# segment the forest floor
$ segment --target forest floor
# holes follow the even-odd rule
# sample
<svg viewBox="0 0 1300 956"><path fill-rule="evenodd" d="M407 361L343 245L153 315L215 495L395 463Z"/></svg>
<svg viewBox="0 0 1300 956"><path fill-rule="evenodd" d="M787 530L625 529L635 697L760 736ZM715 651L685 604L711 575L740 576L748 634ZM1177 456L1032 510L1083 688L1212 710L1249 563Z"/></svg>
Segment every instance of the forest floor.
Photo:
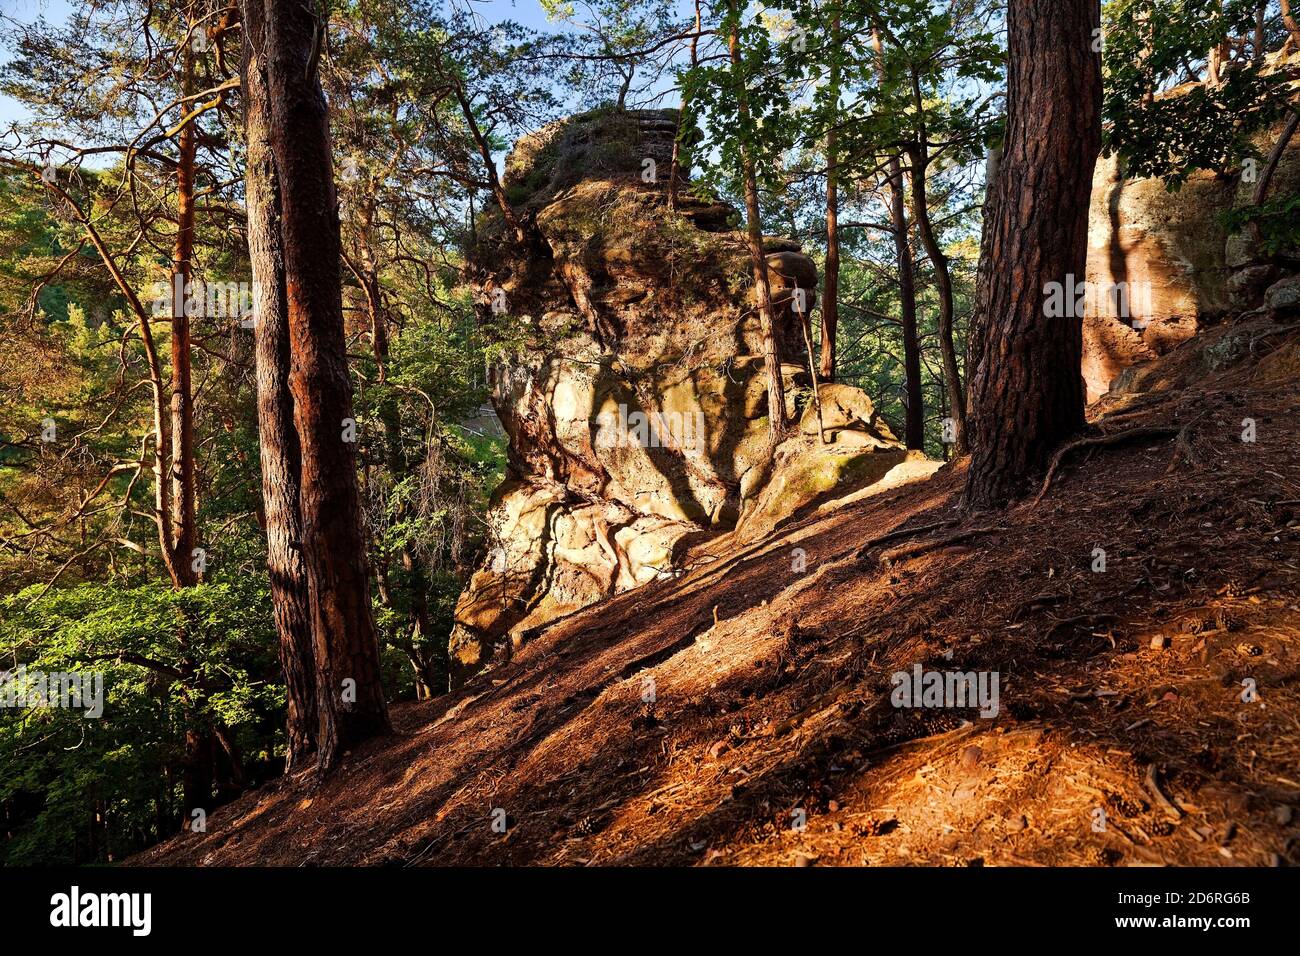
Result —
<svg viewBox="0 0 1300 956"><path fill-rule="evenodd" d="M734 547L725 535L695 549L686 576L649 585L564 619L459 693L394 708L395 735L360 747L323 781L309 772L281 779L210 814L206 834L184 834L132 860L136 864L229 865L667 864L672 865L1295 865L1300 863L1300 350L1295 329L1256 323L1209 331L1165 358L1140 395L1109 396L1092 409L1094 436L1138 429L1122 441L1079 447L1064 458L1045 494L998 513L964 517L957 508L965 470L948 466L930 479L870 497L824 502L752 547ZM998 672L999 713L893 707L891 675L920 664L927 670ZM1246 418L1255 420L1255 442L1241 440ZM1105 571L1095 571L1096 548L1105 549Z"/></svg>

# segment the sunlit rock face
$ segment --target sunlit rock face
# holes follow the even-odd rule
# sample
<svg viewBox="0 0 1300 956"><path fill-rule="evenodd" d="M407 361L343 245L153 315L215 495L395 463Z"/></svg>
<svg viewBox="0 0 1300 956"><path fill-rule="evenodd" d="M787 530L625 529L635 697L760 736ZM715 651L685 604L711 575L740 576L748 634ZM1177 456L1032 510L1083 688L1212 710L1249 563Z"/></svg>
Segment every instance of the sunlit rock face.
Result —
<svg viewBox="0 0 1300 956"><path fill-rule="evenodd" d="M841 385L822 388L826 443L819 442L803 333L792 304L815 303L816 267L794 242L772 239L766 248L782 346L787 410L799 425L775 452L768 445L768 413L760 319L754 308L750 264L735 211L723 204L692 198L686 183L677 210L668 209L667 190L677 111L598 111L563 120L521 140L507 160L503 182L526 233L522 244L495 214L479 225L482 322L515 346L493 371L494 403L509 440L509 471L489 510L494 545L460 597L450 647L456 681L516 647L536 628L599 600L681 571L683 549L703 533L733 530L753 541L805 506L838 488L930 472L938 464L910 459L863 392Z"/></svg>
<svg viewBox="0 0 1300 956"><path fill-rule="evenodd" d="M1207 171L1193 174L1178 192L1170 192L1159 179L1124 179L1118 156L1100 157L1095 172L1089 220L1087 275L1090 291L1084 310L1082 369L1090 402L1102 396L1125 369L1164 354L1196 334L1201 328L1265 305L1265 294L1270 285L1287 275L1284 256L1266 255L1246 233L1230 236L1222 217L1228 210L1251 204L1262 162L1223 178ZM1300 137L1294 137L1281 158L1268 190L1270 198L1292 194L1300 187ZM1268 156L1281 130L1281 124L1254 140L1261 155ZM1291 65L1300 65L1300 54L1295 54Z"/></svg>

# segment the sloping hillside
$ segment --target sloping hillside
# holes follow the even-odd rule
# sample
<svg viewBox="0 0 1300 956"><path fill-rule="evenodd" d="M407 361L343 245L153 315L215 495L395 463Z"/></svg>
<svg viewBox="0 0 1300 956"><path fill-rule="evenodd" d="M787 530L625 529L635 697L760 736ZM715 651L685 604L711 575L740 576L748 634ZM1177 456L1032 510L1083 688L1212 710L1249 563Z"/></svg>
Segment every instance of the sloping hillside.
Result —
<svg viewBox="0 0 1300 956"><path fill-rule="evenodd" d="M396 709L397 734L352 752L324 781L306 772L253 793L209 816L207 833L178 837L135 860L143 864L281 865L598 864L1272 864L1299 861L1300 727L1300 396L1294 386L1300 358L1294 327L1257 321L1208 331L1137 376L1145 392L1109 397L1094 407L1096 441L1067 453L1045 494L1002 513L962 517L956 508L964 473L947 467L929 480L856 500L851 491L797 515L760 543L740 548L723 535L695 547L686 575L623 594L552 624L514 656L445 698ZM996 671L1001 682L998 714L891 706L892 673L927 670ZM1254 419L1256 441L1242 441L1243 419Z"/></svg>

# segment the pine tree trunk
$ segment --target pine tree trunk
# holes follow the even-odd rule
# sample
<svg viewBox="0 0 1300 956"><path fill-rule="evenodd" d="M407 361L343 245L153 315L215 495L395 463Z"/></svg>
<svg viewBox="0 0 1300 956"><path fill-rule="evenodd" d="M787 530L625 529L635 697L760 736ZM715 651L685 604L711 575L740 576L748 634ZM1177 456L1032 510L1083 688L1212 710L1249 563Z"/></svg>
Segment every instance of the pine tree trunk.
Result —
<svg viewBox="0 0 1300 956"><path fill-rule="evenodd" d="M905 444L908 449L924 450L924 396L921 379L921 364L915 289L915 275L906 210L906 193L900 158L896 155L889 162L888 173L891 197L890 210L899 281L900 313L903 334L906 418L905 423ZM884 83L886 69L883 44L878 28L873 27L872 36L878 75Z"/></svg>
<svg viewBox="0 0 1300 956"><path fill-rule="evenodd" d="M200 576L195 551L197 544L190 307L186 301L192 296L206 303L206 296L191 288L195 219L195 187L197 144L195 120L188 121L179 131L177 143L176 189L176 234L173 245L172 282L170 427L170 514L159 516L170 524L169 536L174 587L188 588L198 583ZM208 731L188 730L185 739L185 777L186 817L195 808L210 809L213 768L211 737ZM182 655L181 670L187 674L193 671L188 624L183 613L178 623L178 643ZM188 46L182 52L181 93L186 96L192 93L194 64Z"/></svg>
<svg viewBox="0 0 1300 956"><path fill-rule="evenodd" d="M747 242L755 288L756 303L762 330L762 344L768 381L767 386L769 417L769 442L772 450L784 439L787 429L779 338L776 330L766 259L762 246L762 224L752 147L742 138L752 131L739 49L738 30L739 13L736 9L736 0L731 0L730 8L733 22L728 35L728 45L742 133L740 149L746 218Z"/></svg>
<svg viewBox="0 0 1300 956"><path fill-rule="evenodd" d="M197 544L193 398L192 394L190 317L186 309L187 287L191 284L195 212L196 119L183 125L179 134L176 175L177 191L177 229L173 251L173 306L171 324L171 348L172 374L170 404L171 416L171 514L165 519L172 521L171 540L180 587L191 586L198 581L194 551ZM187 46L183 58L181 91L188 96L193 85L193 61Z"/></svg>
<svg viewBox="0 0 1300 956"><path fill-rule="evenodd" d="M182 789L184 808L183 829L189 828L193 820L192 812L197 808L209 814L212 809L212 790L214 778L213 753L213 740L210 731L189 728L185 735L185 759L182 770Z"/></svg>
<svg viewBox="0 0 1300 956"><path fill-rule="evenodd" d="M316 753L318 725L316 674L299 508L301 456L294 422L293 399L289 389L290 349L277 177L269 139L271 123L269 94L266 85L265 38L262 0L245 0L243 19L245 27L244 59L241 81L244 101L247 151L246 186L249 249L252 268L259 440L268 568L273 609L279 640L279 656L287 688L286 771L300 767Z"/></svg>
<svg viewBox="0 0 1300 956"><path fill-rule="evenodd" d="M960 457L967 453L965 393L956 356L954 333L954 309L953 290L948 260L939 244L929 215L927 182L928 166L928 147L923 142L912 150L912 175L913 218L917 225L920 238L933 268L939 301L939 339L949 414L953 422L952 458Z"/></svg>
<svg viewBox="0 0 1300 956"><path fill-rule="evenodd" d="M314 636L320 728L318 738L319 764L328 769L354 744L390 729L380 678L378 634L371 604L362 508L356 472L356 444L348 438L348 427L355 427L345 341L340 276L341 247L327 109L315 67L326 25L298 0L266 0L266 57L272 121L270 140L279 182L291 360L289 380L301 453L300 512Z"/></svg>
<svg viewBox="0 0 1300 956"><path fill-rule="evenodd" d="M966 493L968 508L999 508L1024 491L1027 479L1043 470L1053 449L1083 426L1085 394L1081 371L1082 317L1045 318L1045 291L1051 282L1083 281L1092 179L1101 139L1101 75L1099 54L1092 51L1092 39L1100 21L1099 0L1011 0L1009 11L1008 126L998 179L989 246L991 264L976 309L977 321L984 324L979 362L972 380L973 405L972 454Z"/></svg>
<svg viewBox="0 0 1300 956"><path fill-rule="evenodd" d="M839 163L837 130L838 112L834 112L828 128L826 138L826 227L827 241L821 315L821 337L820 372L822 380L833 383L836 370L836 343L838 324L838 292L840 265L840 248L838 222L838 189ZM831 61L828 82L828 95L832 103L838 104L840 81L840 62L836 48L839 42L840 17L838 7L831 12L830 25Z"/></svg>
<svg viewBox="0 0 1300 956"><path fill-rule="evenodd" d="M453 83L453 90L467 126L477 147L484 165L490 191L495 199L507 225L513 233L517 242L522 245L527 242L527 235L510 202L498 175L490 144L480 128L471 103L465 91L458 81Z"/></svg>
<svg viewBox="0 0 1300 956"><path fill-rule="evenodd" d="M900 314L902 323L906 398L905 443L908 449L922 450L924 446L924 408L915 288L915 279L905 202L903 175L898 158L890 161L888 172L891 195L890 206L899 282Z"/></svg>
<svg viewBox="0 0 1300 956"><path fill-rule="evenodd" d="M679 110L677 130L672 149L669 180L668 199L668 207L675 210L678 204L681 170L681 152L682 138L684 131L683 124L688 114L689 103L684 94ZM691 68L694 69L698 64L698 47L699 35L702 29L702 21L701 0L695 0L694 6L695 14L694 28L695 34L691 39L689 48Z"/></svg>
<svg viewBox="0 0 1300 956"><path fill-rule="evenodd" d="M1300 49L1300 24L1292 13L1290 0L1279 0L1283 23L1288 33L1293 49Z"/></svg>

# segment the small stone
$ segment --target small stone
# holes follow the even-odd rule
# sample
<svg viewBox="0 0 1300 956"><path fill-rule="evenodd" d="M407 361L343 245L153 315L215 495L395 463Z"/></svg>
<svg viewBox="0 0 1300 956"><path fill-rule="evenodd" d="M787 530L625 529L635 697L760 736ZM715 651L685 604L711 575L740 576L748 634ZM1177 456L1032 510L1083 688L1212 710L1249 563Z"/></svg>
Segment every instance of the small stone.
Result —
<svg viewBox="0 0 1300 956"><path fill-rule="evenodd" d="M1293 808L1285 804L1279 804L1275 809L1275 818L1279 826L1288 826L1292 821L1294 814Z"/></svg>
<svg viewBox="0 0 1300 956"><path fill-rule="evenodd" d="M1166 635L1160 634L1162 635L1154 635L1150 641L1150 648L1154 650L1162 650L1169 646L1170 640Z"/></svg>
<svg viewBox="0 0 1300 956"><path fill-rule="evenodd" d="M1265 305L1272 311L1277 312L1300 310L1300 276L1294 276L1281 280L1268 287L1264 294Z"/></svg>

